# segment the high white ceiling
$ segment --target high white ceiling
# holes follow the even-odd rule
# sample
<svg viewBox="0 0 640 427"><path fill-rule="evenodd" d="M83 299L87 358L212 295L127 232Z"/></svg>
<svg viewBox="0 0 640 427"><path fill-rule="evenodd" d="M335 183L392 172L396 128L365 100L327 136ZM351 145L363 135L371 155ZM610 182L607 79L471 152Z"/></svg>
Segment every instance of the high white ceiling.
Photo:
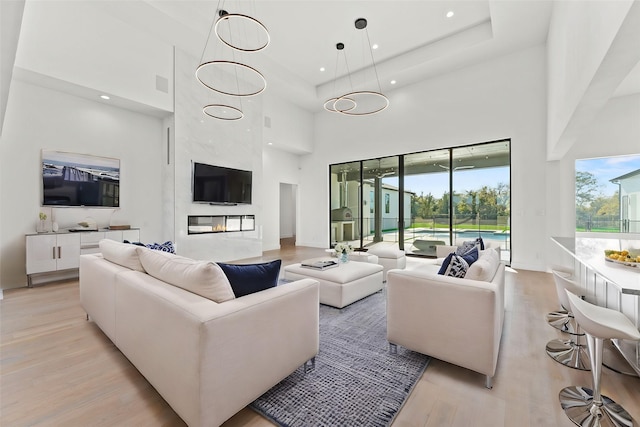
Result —
<svg viewBox="0 0 640 427"><path fill-rule="evenodd" d="M269 90L312 111L320 110L324 100L335 95L336 90L351 87L376 89L378 80L383 93L438 74L546 42L552 5L550 0L392 0L267 0L251 1L129 0L100 2L104 11L129 24L146 31L198 57L227 55L228 51L211 44L204 50L206 40L218 9L249 15L263 23L269 31L271 43L264 51L241 55L240 60L260 70L265 75ZM355 30L354 20L365 17L369 22L366 30ZM373 72L369 43L380 45L373 53L377 74ZM338 56L336 42L345 42L344 55ZM347 77L345 61L351 73L351 82ZM454 13L452 17L445 16L450 10Z"/></svg>

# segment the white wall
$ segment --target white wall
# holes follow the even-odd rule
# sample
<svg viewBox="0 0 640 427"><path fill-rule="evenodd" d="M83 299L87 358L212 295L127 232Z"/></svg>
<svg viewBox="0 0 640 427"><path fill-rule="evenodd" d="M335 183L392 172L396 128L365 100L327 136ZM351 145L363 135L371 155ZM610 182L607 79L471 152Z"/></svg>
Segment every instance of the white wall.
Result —
<svg viewBox="0 0 640 427"><path fill-rule="evenodd" d="M546 199L545 154L546 130L546 50L542 45L389 92L391 108L379 114L368 117L347 117L323 112L316 115L315 126L315 152L302 157L299 202L301 209L298 238L298 245L328 247L328 191L327 176L328 164L347 161L511 138L512 160L512 243L514 267L541 270L545 269L546 227L545 214Z"/></svg>
<svg viewBox="0 0 640 427"><path fill-rule="evenodd" d="M173 111L173 47L105 13L98 2L56 1L27 1L25 7L15 66L20 68L66 82L107 93L166 111ZM166 92L156 89L156 76L166 79L168 87Z"/></svg>
<svg viewBox="0 0 640 427"><path fill-rule="evenodd" d="M266 251L280 248L280 238L281 232L279 228L281 216L279 198L280 200L280 183L291 184L298 190L297 200L298 206L298 212L295 220L296 228L299 230L300 219L299 192L299 188L298 184L300 179L299 158L297 155L270 147L266 147L263 154L264 173L263 180L263 193L264 206L263 210L264 224L262 239L263 250ZM314 189L318 197L327 197L318 192ZM294 231L294 234L298 235L299 231Z"/></svg>
<svg viewBox="0 0 640 427"><path fill-rule="evenodd" d="M121 208L116 214L119 221L141 228L141 241L155 241L162 237L162 223L160 174L162 128L160 119L95 102L14 80L7 107L4 129L0 142L0 209L2 220L0 227L1 262L0 287L4 289L25 286L25 234L34 232L39 213L41 192L41 152L42 148L117 158L121 159ZM112 209L56 208L53 212L54 219L63 227L73 226L79 220L92 216L103 227L109 225Z"/></svg>
<svg viewBox="0 0 640 427"><path fill-rule="evenodd" d="M301 154L313 152L313 130L314 122L313 115L295 105L272 94L267 91L264 96L264 127L263 131L265 143L272 143L274 148L285 150Z"/></svg>

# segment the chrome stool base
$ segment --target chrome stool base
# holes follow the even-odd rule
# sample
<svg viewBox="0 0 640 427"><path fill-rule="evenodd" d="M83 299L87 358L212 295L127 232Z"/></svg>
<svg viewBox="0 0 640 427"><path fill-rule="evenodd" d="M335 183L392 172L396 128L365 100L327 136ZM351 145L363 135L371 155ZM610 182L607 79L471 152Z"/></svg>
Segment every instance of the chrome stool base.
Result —
<svg viewBox="0 0 640 427"><path fill-rule="evenodd" d="M559 394L560 403L565 413L574 424L584 427L630 427L634 426L634 421L630 414L622 407L606 396L601 396L602 402L601 406L593 404L593 390L583 387L570 386L561 390Z"/></svg>
<svg viewBox="0 0 640 427"><path fill-rule="evenodd" d="M546 316L546 320L549 325L562 332L566 333L575 334L575 329L572 321L573 317L566 311L562 310L550 312Z"/></svg>
<svg viewBox="0 0 640 427"><path fill-rule="evenodd" d="M546 351L549 356L557 362L565 366L575 369L587 371L591 370L589 357L585 346L577 344L569 340L565 341L565 340L556 339L548 342L546 346Z"/></svg>
<svg viewBox="0 0 640 427"><path fill-rule="evenodd" d="M605 340L603 348L603 366L617 373L629 376L635 377L639 376L615 346L611 340Z"/></svg>

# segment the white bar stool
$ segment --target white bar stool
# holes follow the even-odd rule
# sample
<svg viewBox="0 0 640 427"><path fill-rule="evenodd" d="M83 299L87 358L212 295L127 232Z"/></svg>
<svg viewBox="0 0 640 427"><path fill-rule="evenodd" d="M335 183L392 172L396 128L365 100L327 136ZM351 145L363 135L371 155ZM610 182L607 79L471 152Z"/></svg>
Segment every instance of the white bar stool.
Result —
<svg viewBox="0 0 640 427"><path fill-rule="evenodd" d="M630 320L622 312L594 305L584 301L575 295L567 291L572 313L586 334L591 363L593 389L577 386L572 386L562 389L559 394L560 403L566 414L577 426L619 426L630 427L638 424L626 410L609 398L600 394L603 343L605 339L613 339L640 340L640 332Z"/></svg>
<svg viewBox="0 0 640 427"><path fill-rule="evenodd" d="M565 274L554 270L553 274L559 301L562 307L567 310L568 317L573 325L570 329L570 339L566 340L556 339L549 341L546 346L546 351L549 356L557 362L561 364L575 369L587 371L591 369L588 354L585 345L580 343L580 339L584 334L581 329L579 322L575 319L570 307L569 300L567 296L567 292L584 297L586 292L578 283L572 280Z"/></svg>
<svg viewBox="0 0 640 427"><path fill-rule="evenodd" d="M566 333L574 333L574 325L573 316L568 312L567 307L563 307L561 303L561 309L550 312L546 315L547 323L554 328ZM562 276L570 280L573 280L573 272L564 267L557 266L553 266L551 271L554 276L554 282L558 280L556 277L557 275Z"/></svg>

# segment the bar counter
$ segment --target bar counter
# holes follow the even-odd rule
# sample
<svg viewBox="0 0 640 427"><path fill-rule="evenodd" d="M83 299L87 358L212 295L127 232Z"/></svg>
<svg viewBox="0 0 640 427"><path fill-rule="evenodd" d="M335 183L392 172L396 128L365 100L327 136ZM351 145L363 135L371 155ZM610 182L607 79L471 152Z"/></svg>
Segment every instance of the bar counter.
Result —
<svg viewBox="0 0 640 427"><path fill-rule="evenodd" d="M594 295L596 304L623 312L640 330L640 263L629 266L606 260L604 250L628 250L632 253L640 252L640 240L618 238L568 237L552 237L551 239L576 260L579 268L575 268L577 277L583 286ZM621 340L612 340L615 345L636 373L640 376L640 343Z"/></svg>

